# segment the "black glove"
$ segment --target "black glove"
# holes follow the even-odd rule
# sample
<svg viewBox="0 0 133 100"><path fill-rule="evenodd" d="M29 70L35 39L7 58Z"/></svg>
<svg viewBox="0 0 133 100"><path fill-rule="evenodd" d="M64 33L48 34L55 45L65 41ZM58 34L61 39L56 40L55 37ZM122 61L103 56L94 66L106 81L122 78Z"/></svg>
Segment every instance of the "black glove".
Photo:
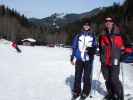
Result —
<svg viewBox="0 0 133 100"><path fill-rule="evenodd" d="M90 55L94 55L96 51L96 48L94 47L87 47L86 50L87 50L87 54Z"/></svg>
<svg viewBox="0 0 133 100"><path fill-rule="evenodd" d="M73 57L74 58L71 54L70 59L70 61L73 61Z"/></svg>

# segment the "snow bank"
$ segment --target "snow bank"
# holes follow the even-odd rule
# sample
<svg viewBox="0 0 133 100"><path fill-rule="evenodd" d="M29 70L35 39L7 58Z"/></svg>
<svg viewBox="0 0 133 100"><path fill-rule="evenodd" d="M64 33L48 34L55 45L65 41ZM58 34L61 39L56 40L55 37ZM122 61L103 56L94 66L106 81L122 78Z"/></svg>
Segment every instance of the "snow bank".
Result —
<svg viewBox="0 0 133 100"><path fill-rule="evenodd" d="M69 61L70 53L71 53L70 49L64 48L59 48L37 47L39 46L32 47L20 46L22 53L18 53L9 46L10 45L0 44L0 50L1 54L0 59L0 100L70 100L71 96L71 91L73 86L74 76L74 66L71 65ZM106 91L103 78L101 73L99 79L98 79L100 68L100 64L99 59L96 55L95 57L94 66L93 71L94 69L93 82L93 89L95 88L96 90L93 95L95 97L91 100L101 100L106 93ZM132 79L133 70L132 66L131 66L127 64L123 64L124 70L124 80L125 78L124 85L126 98L131 98L133 97L132 92L133 94L133 77ZM89 98L85 99L89 100Z"/></svg>

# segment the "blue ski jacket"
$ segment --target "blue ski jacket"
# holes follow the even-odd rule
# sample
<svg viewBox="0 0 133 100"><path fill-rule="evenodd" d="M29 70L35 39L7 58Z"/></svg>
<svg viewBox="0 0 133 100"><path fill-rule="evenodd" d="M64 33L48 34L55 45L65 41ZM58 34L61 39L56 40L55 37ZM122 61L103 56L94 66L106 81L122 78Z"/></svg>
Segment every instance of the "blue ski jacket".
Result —
<svg viewBox="0 0 133 100"><path fill-rule="evenodd" d="M76 60L85 61L89 61L90 60L90 56L92 53L94 49L95 47L96 49L97 44L96 39L93 33L89 32L81 32L81 33L75 36L72 42L72 49L71 62L75 57Z"/></svg>

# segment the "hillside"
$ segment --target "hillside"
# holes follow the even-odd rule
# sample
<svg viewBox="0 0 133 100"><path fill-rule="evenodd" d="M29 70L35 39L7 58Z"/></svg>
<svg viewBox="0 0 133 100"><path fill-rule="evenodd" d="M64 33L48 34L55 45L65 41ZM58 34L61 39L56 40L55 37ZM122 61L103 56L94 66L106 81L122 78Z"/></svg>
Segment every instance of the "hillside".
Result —
<svg viewBox="0 0 133 100"><path fill-rule="evenodd" d="M12 9L9 8L4 6L5 5L0 5L0 22L1 20L0 27L0 36L12 41L15 40L19 41L25 38L31 37L36 39L37 41L51 43L57 43L55 42L61 43L65 43L67 36L64 36L64 33L67 33L64 28L67 24L72 23L73 23L80 20L85 17L88 17L94 15L99 12L100 12L100 10L99 8L95 9L90 12L88 12L80 14L68 14L64 15L56 13L51 15L52 16L41 19L32 18L28 19L23 15L20 15L16 10Z"/></svg>
<svg viewBox="0 0 133 100"><path fill-rule="evenodd" d="M30 18L29 21L35 24L43 25L52 26L53 26L54 22L55 23L60 26L63 26L69 23L72 23L83 19L84 18L93 16L99 13L101 10L100 8L97 8L89 12L86 12L79 14L74 13L76 14L72 13L74 14L67 14L65 15L61 13L62 14L58 13L53 14L50 16L42 19Z"/></svg>
<svg viewBox="0 0 133 100"><path fill-rule="evenodd" d="M132 10L133 2L132 0L126 0L124 4L122 5L121 5L114 3L115 4L109 7L105 7L93 9L92 11L86 12L80 14L72 13L64 15L65 14L59 13L55 13L48 17L40 19L35 18L31 18L27 19L24 15L20 15L16 10L8 8L3 5L0 6L0 36L3 37L4 37L9 40L15 40L20 41L21 39L28 38L30 37L35 39L40 42L44 43L52 43L56 44L57 43L66 44L70 45L71 43L72 38L74 34L80 32L81 28L82 25L85 20L87 20L91 21L91 23L93 30L96 33L97 37L101 34L101 31L103 27L103 21L106 16L113 16L119 24L125 37L126 37L129 42L133 42L133 18L133 14Z"/></svg>
<svg viewBox="0 0 133 100"><path fill-rule="evenodd" d="M31 37L36 37L34 36L38 33L42 33L40 32L44 30L43 29L41 30L40 31L40 27L33 24L34 23L29 22L29 21L24 15L20 15L16 10L12 9L9 8L3 5L0 5L0 37L3 37L9 40L20 40L22 39L30 36Z"/></svg>
<svg viewBox="0 0 133 100"><path fill-rule="evenodd" d="M133 42L133 13L132 9L133 5L133 0L125 0L124 4L122 5L115 3L113 3L115 4L109 7L105 7L98 13L93 16L89 17L87 17L83 19L80 21L75 22L70 24L69 22L69 24L65 26L65 29L69 34L66 41L67 44L71 44L71 41L74 34L72 33L76 33L80 31L81 27L80 25L82 25L83 21L86 20L91 21L91 25L98 38L98 37L101 33L103 29L104 22L104 18L108 16L110 16L114 18L117 25L121 27L120 28L122 32L123 35L126 39L129 44Z"/></svg>

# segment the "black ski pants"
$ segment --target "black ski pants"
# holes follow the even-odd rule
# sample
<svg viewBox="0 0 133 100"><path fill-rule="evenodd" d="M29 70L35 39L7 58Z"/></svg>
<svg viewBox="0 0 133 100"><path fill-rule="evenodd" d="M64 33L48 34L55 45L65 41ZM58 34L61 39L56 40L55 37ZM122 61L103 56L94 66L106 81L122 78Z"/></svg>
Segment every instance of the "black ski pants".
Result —
<svg viewBox="0 0 133 100"><path fill-rule="evenodd" d="M92 61L84 61L86 62L80 61L76 61L75 70L75 78L73 92L79 96L81 94L85 94L87 97L89 95L91 88L91 77L92 65ZM83 89L81 89L81 84L83 78Z"/></svg>
<svg viewBox="0 0 133 100"><path fill-rule="evenodd" d="M115 95L119 98L116 100L124 100L123 95L123 88L120 80L119 80L120 66L110 66L112 67L102 65L101 69L103 76L105 80L106 90L107 88L108 94L114 96Z"/></svg>
<svg viewBox="0 0 133 100"><path fill-rule="evenodd" d="M21 52L21 51L17 45L15 49L18 51L16 52Z"/></svg>

